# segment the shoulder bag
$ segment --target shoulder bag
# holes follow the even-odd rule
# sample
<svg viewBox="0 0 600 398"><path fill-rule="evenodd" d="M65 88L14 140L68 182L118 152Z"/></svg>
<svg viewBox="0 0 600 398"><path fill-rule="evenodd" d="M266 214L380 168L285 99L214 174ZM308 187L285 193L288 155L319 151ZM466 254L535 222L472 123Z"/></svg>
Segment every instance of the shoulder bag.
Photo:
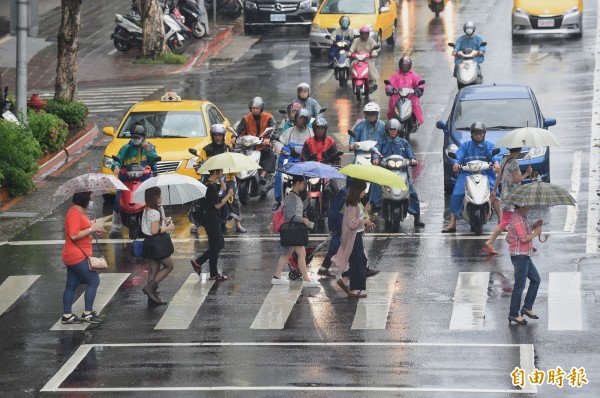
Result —
<svg viewBox="0 0 600 398"><path fill-rule="evenodd" d="M156 233L158 234L147 236L145 237L142 248L143 257L147 259L157 260L161 260L170 256L174 251L174 247L170 235L167 233ZM144 217L146 217L146 212L144 212Z"/></svg>
<svg viewBox="0 0 600 398"><path fill-rule="evenodd" d="M280 241L282 246L306 246L308 243L308 227L302 223L289 221L282 224L279 230L280 236Z"/></svg>
<svg viewBox="0 0 600 398"><path fill-rule="evenodd" d="M65 231L65 234L73 243L84 255L88 261L90 271L99 271L106 270L108 267L107 261L102 254L96 257L92 256L88 256L83 250ZM98 250L100 253L99 244L97 238L98 237L94 237L98 246Z"/></svg>

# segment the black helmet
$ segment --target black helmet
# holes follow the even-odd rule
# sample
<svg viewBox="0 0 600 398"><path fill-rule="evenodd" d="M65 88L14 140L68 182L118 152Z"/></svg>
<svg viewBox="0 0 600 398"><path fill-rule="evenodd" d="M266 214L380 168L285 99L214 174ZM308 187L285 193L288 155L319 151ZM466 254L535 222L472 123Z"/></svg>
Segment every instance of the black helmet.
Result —
<svg viewBox="0 0 600 398"><path fill-rule="evenodd" d="M224 140L226 132L226 129L224 125L220 124L213 124L210 129L210 133L212 142L215 143L214 135L219 134L223 135L223 139L222 144L224 144Z"/></svg>
<svg viewBox="0 0 600 398"><path fill-rule="evenodd" d="M304 108L303 108L298 112L296 114L294 120L295 124L297 124L298 119L301 117L305 119L305 126L307 126L311 119L311 115L309 111Z"/></svg>
<svg viewBox="0 0 600 398"><path fill-rule="evenodd" d="M344 15L345 16L340 17L339 22L341 28L345 30L348 29L349 26L351 22L349 17Z"/></svg>
<svg viewBox="0 0 600 398"><path fill-rule="evenodd" d="M476 31L476 27L473 21L467 21L463 26L463 30L466 35L470 38L475 32Z"/></svg>
<svg viewBox="0 0 600 398"><path fill-rule="evenodd" d="M328 124L326 120L323 116L319 115L318 115L312 125L313 131L316 131L316 128L320 127L325 128L325 134L327 134L328 128Z"/></svg>
<svg viewBox="0 0 600 398"><path fill-rule="evenodd" d="M253 107L255 107L260 108L261 112L264 111L264 104L265 106L264 100L260 97L256 96L258 97L254 97L248 104L250 112Z"/></svg>
<svg viewBox="0 0 600 398"><path fill-rule="evenodd" d="M412 66L412 61L410 57L411 56L405 55L399 60L398 67L402 72L407 72L411 70Z"/></svg>
<svg viewBox="0 0 600 398"><path fill-rule="evenodd" d="M479 142L483 142L485 140L486 128L485 124L481 122L476 122L471 125L471 136L472 140L479 143ZM472 134L476 132L483 132L483 136L481 140L479 141L474 139Z"/></svg>
<svg viewBox="0 0 600 398"><path fill-rule="evenodd" d="M133 128L130 134L131 135L137 135L141 136L146 137L147 133L146 127L141 124L137 123L133 126Z"/></svg>

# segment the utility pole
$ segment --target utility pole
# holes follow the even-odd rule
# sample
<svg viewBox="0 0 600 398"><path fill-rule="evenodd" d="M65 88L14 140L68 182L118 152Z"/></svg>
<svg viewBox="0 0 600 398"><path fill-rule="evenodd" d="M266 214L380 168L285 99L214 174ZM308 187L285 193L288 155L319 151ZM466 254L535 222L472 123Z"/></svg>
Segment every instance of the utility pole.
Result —
<svg viewBox="0 0 600 398"><path fill-rule="evenodd" d="M28 0L17 0L17 17L18 21L17 26L17 44L16 75L16 96L17 116L22 117L25 122L27 121L27 63L26 50L28 30L28 18L27 14L28 8Z"/></svg>

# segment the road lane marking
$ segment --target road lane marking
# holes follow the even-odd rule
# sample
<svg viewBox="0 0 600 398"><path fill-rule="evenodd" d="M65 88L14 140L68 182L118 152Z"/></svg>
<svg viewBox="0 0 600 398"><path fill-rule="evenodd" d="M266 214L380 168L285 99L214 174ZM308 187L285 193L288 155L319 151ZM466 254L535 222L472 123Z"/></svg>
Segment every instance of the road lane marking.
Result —
<svg viewBox="0 0 600 398"><path fill-rule="evenodd" d="M575 151L573 154L573 165L571 177L571 184L570 193L577 201L580 188L581 174L581 151ZM564 232L574 232L576 222L577 218L577 206L567 206L567 214L564 228L563 229Z"/></svg>
<svg viewBox="0 0 600 398"><path fill-rule="evenodd" d="M367 297L363 299L359 299L351 329L385 329L392 300L394 294L396 281L399 274L394 272L382 272L371 278L367 279L367 290L366 288Z"/></svg>
<svg viewBox="0 0 600 398"><path fill-rule="evenodd" d="M328 71L323 78L322 78L317 86L321 86L325 85L328 80L333 76L333 70L328 70Z"/></svg>
<svg viewBox="0 0 600 398"><path fill-rule="evenodd" d="M582 330L582 311L581 288L581 272L549 272L548 300L548 330Z"/></svg>
<svg viewBox="0 0 600 398"><path fill-rule="evenodd" d="M283 329L288 318L302 291L302 281L292 281L289 285L273 285L270 290L253 322L250 329Z"/></svg>
<svg viewBox="0 0 600 398"><path fill-rule="evenodd" d="M596 56L595 61L593 90L592 111L589 160L588 169L589 176L588 181L588 199L587 220L586 251L587 254L593 254L598 253L598 231L600 219L600 198L598 195L600 175L600 72L600 29L597 29L595 50ZM597 14L597 26L600 26L600 11Z"/></svg>
<svg viewBox="0 0 600 398"><path fill-rule="evenodd" d="M530 344L523 344L519 346L520 352L520 363L519 367L524 370L526 375L531 375L536 368L535 363L534 346ZM525 385L520 392L525 393L537 393L537 385L531 383L529 379L526 377Z"/></svg>
<svg viewBox="0 0 600 398"><path fill-rule="evenodd" d="M94 309L98 314L105 307L124 281L129 277L130 273L104 273L100 275L100 284L97 290L96 297L94 301ZM85 330L90 324L86 322L81 324L62 324L60 318L50 330L55 331L80 330ZM81 294L78 300L73 304L72 313L78 316L84 312L84 294Z"/></svg>
<svg viewBox="0 0 600 398"><path fill-rule="evenodd" d="M215 281L208 279L209 273L203 273L201 277L193 272L187 279L170 302L165 312L156 326L154 330L177 329L187 329L206 298Z"/></svg>
<svg viewBox="0 0 600 398"><path fill-rule="evenodd" d="M95 346L92 345L84 344L79 347L61 368L46 384L41 390L41 392L52 391L58 391L62 383L75 369L78 365L88 354L90 350Z"/></svg>
<svg viewBox="0 0 600 398"><path fill-rule="evenodd" d="M449 329L472 330L483 329L485 314L485 309L488 296L489 272L460 272L457 283L453 300L453 307Z"/></svg>
<svg viewBox="0 0 600 398"><path fill-rule="evenodd" d="M18 300L41 275L20 275L16 276L9 276L0 286L0 316L13 305L12 304Z"/></svg>

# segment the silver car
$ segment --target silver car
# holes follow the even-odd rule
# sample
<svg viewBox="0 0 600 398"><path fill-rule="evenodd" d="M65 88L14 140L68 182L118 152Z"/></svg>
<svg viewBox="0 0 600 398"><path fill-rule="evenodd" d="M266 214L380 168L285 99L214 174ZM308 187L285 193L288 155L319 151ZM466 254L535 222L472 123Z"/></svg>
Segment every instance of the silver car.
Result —
<svg viewBox="0 0 600 398"><path fill-rule="evenodd" d="M572 34L576 37L581 37L583 32L582 19L583 15L579 10L579 6L575 5L567 9L561 13L556 13L549 10L545 10L539 15L535 15L520 7L514 7L512 15L512 34L513 38L521 36L536 34Z"/></svg>

